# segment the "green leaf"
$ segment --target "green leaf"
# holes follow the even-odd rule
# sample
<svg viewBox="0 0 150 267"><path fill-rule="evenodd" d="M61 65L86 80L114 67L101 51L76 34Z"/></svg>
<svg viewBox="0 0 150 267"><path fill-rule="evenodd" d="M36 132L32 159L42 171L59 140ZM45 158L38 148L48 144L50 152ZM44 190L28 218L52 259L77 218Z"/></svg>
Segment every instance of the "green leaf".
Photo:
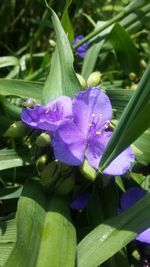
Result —
<svg viewBox="0 0 150 267"><path fill-rule="evenodd" d="M52 57L50 72L47 80L44 87L43 92L43 104L48 103L49 99L54 98L61 95L74 96L77 91L81 89L80 85L73 68L73 56L69 41L59 20L57 16L53 10L49 7L47 8L49 8L51 12L51 16L55 31L57 40L57 47L55 52Z"/></svg>
<svg viewBox="0 0 150 267"><path fill-rule="evenodd" d="M84 59L82 67L81 74L85 79L87 79L94 69L94 67L96 63L99 53L104 43L105 39L104 37L107 35L110 30L110 27L108 28L98 35L100 37L100 41L93 44L88 50ZM95 29L95 30L100 27L103 23L101 22L97 22Z"/></svg>
<svg viewBox="0 0 150 267"><path fill-rule="evenodd" d="M24 186L23 192L18 204L17 217L17 240L14 248L4 267L25 267L29 266L30 267L47 267L51 266L56 267L67 267L65 266L73 267L74 265L76 249L76 237L75 230L73 226L69 220L69 214L68 203L62 198L53 195L51 196L45 195L40 184L36 181L30 179Z"/></svg>
<svg viewBox="0 0 150 267"><path fill-rule="evenodd" d="M110 98L113 109L116 111L115 114L117 117L118 119L122 113L124 110L124 109L127 105L134 92L132 90L116 89L106 89L106 93L108 96ZM108 85L108 87L111 87L111 85Z"/></svg>
<svg viewBox="0 0 150 267"><path fill-rule="evenodd" d="M5 200L19 198L21 194L22 190L22 187L14 187L12 188L4 188L0 189L0 200Z"/></svg>
<svg viewBox="0 0 150 267"><path fill-rule="evenodd" d="M113 28L110 34L109 35L109 40L111 43L117 55L117 57L122 69L123 69L126 74L131 73L129 72L139 73L139 63L140 57L139 59L139 54L130 36L129 35L121 25L117 23Z"/></svg>
<svg viewBox="0 0 150 267"><path fill-rule="evenodd" d="M145 134L143 134L134 142L133 146L136 157L139 162L145 165L148 165L150 162L150 130L148 130L143 133Z"/></svg>
<svg viewBox="0 0 150 267"><path fill-rule="evenodd" d="M127 250L123 249L121 250L114 255L114 256L109 259L104 263L103 263L101 267L121 267L119 266L124 267L132 267L129 264L128 260L128 256L126 251Z"/></svg>
<svg viewBox="0 0 150 267"><path fill-rule="evenodd" d="M108 28L115 23L126 18L128 15L132 15L132 13L137 13L137 12L141 13L138 11L143 9L142 8L147 6L148 4L147 0L143 0L139 1L140 0L133 0L131 4L127 5L123 10L123 11L119 13L111 19L105 22L106 23L100 26L96 31L95 29L90 33L74 46L74 49L78 48L80 46L84 43L88 41L94 37L98 36L101 32ZM142 16L143 18L143 13Z"/></svg>
<svg viewBox="0 0 150 267"><path fill-rule="evenodd" d="M69 17L68 11L70 4L71 6L72 0L67 0L66 3L66 4L64 8L63 15L61 21L61 22L66 34L67 34L68 38L70 42L70 44L71 44L74 38L74 33L72 25Z"/></svg>
<svg viewBox="0 0 150 267"><path fill-rule="evenodd" d="M106 27L106 29L101 31L95 35L95 37L89 39L90 46L86 54L85 58L83 62L82 71L82 75L87 79L90 74L94 69L100 51L104 44L104 42L107 38L109 41L109 35L113 26L112 23L110 26ZM129 33L132 34L138 31L146 21L149 22L150 14L150 4L148 4L140 9L140 13L136 10L132 13L127 16L123 17L123 19L119 20L120 25ZM96 31L103 27L106 23L107 22L103 23L100 21L98 21L94 31Z"/></svg>
<svg viewBox="0 0 150 267"><path fill-rule="evenodd" d="M125 212L113 218L106 221L102 224L97 227L92 231L79 243L77 251L77 257L78 267L96 267L101 264L116 253L118 251L125 246L133 239L135 238L137 234L143 231L149 227L150 215L147 211L149 209L150 201L150 194L148 193L145 197Z"/></svg>
<svg viewBox="0 0 150 267"><path fill-rule="evenodd" d="M5 96L10 95L18 96L24 98L28 97L29 98L33 98L39 100L37 101L41 101L42 90L43 88L43 83L35 82L31 82L20 80L16 80L0 79L0 94Z"/></svg>
<svg viewBox="0 0 150 267"><path fill-rule="evenodd" d="M0 68L11 66L14 66L19 65L19 61L16 57L12 56L2 56L4 57L0 57Z"/></svg>
<svg viewBox="0 0 150 267"><path fill-rule="evenodd" d="M121 176L115 176L115 182L122 191L125 192L126 191L124 185L123 180Z"/></svg>
<svg viewBox="0 0 150 267"><path fill-rule="evenodd" d="M17 167L31 164L31 158L29 154L26 149L23 149L16 151L13 149L1 149L0 152L0 170L2 170Z"/></svg>
<svg viewBox="0 0 150 267"><path fill-rule="evenodd" d="M11 216L5 217L0 219L0 266L4 266L4 265L10 254L14 246L16 239L16 223L15 219L12 218L12 214Z"/></svg>
<svg viewBox="0 0 150 267"><path fill-rule="evenodd" d="M149 117L150 109L150 65L149 65L142 78L138 86L137 90L132 97L129 102L123 113L115 130L109 142L101 159L100 166L102 171L111 161L127 147L139 137L150 125Z"/></svg>

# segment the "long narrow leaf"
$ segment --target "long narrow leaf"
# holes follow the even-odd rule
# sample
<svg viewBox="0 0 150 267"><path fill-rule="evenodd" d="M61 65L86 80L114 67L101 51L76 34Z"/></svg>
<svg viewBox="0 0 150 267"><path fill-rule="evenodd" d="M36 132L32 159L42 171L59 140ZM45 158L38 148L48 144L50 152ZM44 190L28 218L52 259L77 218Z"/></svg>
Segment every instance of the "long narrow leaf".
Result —
<svg viewBox="0 0 150 267"><path fill-rule="evenodd" d="M145 197L132 207L128 210L122 214L107 221L97 227L91 232L79 243L77 253L77 257L78 267L96 267L105 261L112 256L118 251L129 243L131 240L135 238L137 234L149 227L150 223L150 213L148 212L150 203L150 194L148 193Z"/></svg>
<svg viewBox="0 0 150 267"><path fill-rule="evenodd" d="M69 41L59 20L57 16L53 10L48 6L51 12L51 16L55 31L57 40L57 50L58 51L53 54L52 63L49 75L43 90L43 103L45 103L51 98L61 95L73 96L79 89L80 91L80 85L73 68L73 56ZM59 84L59 88L57 87L58 85L58 79L60 80ZM56 65L58 67L58 71L56 67Z"/></svg>
<svg viewBox="0 0 150 267"><path fill-rule="evenodd" d="M116 129L113 134L111 139L101 159L100 165L101 169L103 169L120 153L130 144L136 140L150 125L149 119L150 101L150 65L149 65L142 78L138 86L137 90L132 97L129 102L121 117Z"/></svg>
<svg viewBox="0 0 150 267"><path fill-rule="evenodd" d="M2 170L17 167L31 164L31 160L30 156L25 149L20 150L17 152L13 149L1 149L0 152L0 170Z"/></svg>
<svg viewBox="0 0 150 267"><path fill-rule="evenodd" d="M39 102L41 99L42 92L43 86L43 84L38 82L31 82L20 80L16 80L0 79L0 94L5 96L8 95L13 95L21 97L25 97L37 99Z"/></svg>

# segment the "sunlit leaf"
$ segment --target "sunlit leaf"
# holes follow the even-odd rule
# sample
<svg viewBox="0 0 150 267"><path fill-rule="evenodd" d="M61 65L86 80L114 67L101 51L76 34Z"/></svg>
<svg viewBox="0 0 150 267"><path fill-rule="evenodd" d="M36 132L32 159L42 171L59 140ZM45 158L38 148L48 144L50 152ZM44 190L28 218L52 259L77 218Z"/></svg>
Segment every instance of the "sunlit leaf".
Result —
<svg viewBox="0 0 150 267"><path fill-rule="evenodd" d="M147 211L149 209L150 201L150 194L147 194L146 196L132 207L122 214L115 217L106 221L98 226L92 231L79 243L77 253L77 257L78 267L96 267L105 261L112 256L118 251L129 243L131 240L135 238L137 234L149 227L150 215Z"/></svg>
<svg viewBox="0 0 150 267"><path fill-rule="evenodd" d="M52 57L52 59L50 71L49 75L44 87L43 92L43 103L47 103L49 99L54 98L61 95L73 96L79 89L80 91L80 85L73 68L73 56L69 41L59 20L57 16L53 10L49 8L51 12L51 17L56 35L57 41L56 39L57 47Z"/></svg>
<svg viewBox="0 0 150 267"><path fill-rule="evenodd" d="M150 110L150 65L149 65L142 78L140 82L136 91L130 100L122 115L116 128L111 138L101 159L100 165L102 169L106 167L111 161L129 145L137 139L145 130L149 128L150 124L149 116Z"/></svg>
<svg viewBox="0 0 150 267"><path fill-rule="evenodd" d="M12 252L5 265L5 267L20 267L20 266L24 267L29 266L40 267L42 266L47 267L51 266L56 267L65 267L67 266L72 267L74 266L76 247L76 236L74 228L69 219L69 214L68 205L65 200L59 197L53 195L51 196L45 195L40 184L36 181L30 180L25 184L22 195L20 199L18 204L17 217L17 238L16 243Z"/></svg>

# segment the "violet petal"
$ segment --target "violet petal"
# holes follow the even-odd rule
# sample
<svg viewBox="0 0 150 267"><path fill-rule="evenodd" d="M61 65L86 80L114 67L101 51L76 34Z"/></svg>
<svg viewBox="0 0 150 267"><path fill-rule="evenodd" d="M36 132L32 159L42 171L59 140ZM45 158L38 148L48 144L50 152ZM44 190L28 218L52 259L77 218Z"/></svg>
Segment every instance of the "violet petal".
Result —
<svg viewBox="0 0 150 267"><path fill-rule="evenodd" d="M65 118L70 118L72 115L72 101L69 97L63 96L62 96L53 101L50 101L46 106L36 105L33 109L29 108L23 109L23 110L21 114L21 119L27 124L31 127L47 131L52 131L56 130L57 127L60 121L61 121Z"/></svg>
<svg viewBox="0 0 150 267"><path fill-rule="evenodd" d="M66 119L60 123L55 133L54 134L52 142L52 146L54 150L55 157L62 162L71 165L76 166L80 165L83 161L84 157L84 153L86 142L86 141L82 134L77 127L71 120L67 119Z"/></svg>
<svg viewBox="0 0 150 267"><path fill-rule="evenodd" d="M91 137L88 141L88 143L86 151L86 156L88 160L89 163L93 168L98 169L100 159L109 141L112 134L111 132L102 132L101 134L94 138L92 139ZM103 172L105 174L114 176L117 175L121 175L125 173L129 169L130 169L132 162L134 162L135 159L134 154L130 146L127 149L123 151L120 155L117 156Z"/></svg>
<svg viewBox="0 0 150 267"><path fill-rule="evenodd" d="M75 54L81 58L84 58L86 54L88 48L88 44L86 41L85 43L78 47L76 50ZM84 36L83 35L79 35L77 36L76 36L72 43L73 46L78 43L78 42L84 38Z"/></svg>
<svg viewBox="0 0 150 267"><path fill-rule="evenodd" d="M101 91L98 87L90 87L84 92L80 92L74 97L73 102L73 111L74 121L75 123L84 134L87 135L89 128L92 123L92 122L96 123L98 128L103 127L106 123L107 120L111 120L112 116L112 107L109 99L106 94Z"/></svg>

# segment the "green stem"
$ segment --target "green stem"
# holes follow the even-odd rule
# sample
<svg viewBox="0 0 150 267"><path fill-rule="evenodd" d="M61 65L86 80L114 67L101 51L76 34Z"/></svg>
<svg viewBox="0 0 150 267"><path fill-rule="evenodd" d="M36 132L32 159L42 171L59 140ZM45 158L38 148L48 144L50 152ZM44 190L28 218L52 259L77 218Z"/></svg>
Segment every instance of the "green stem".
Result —
<svg viewBox="0 0 150 267"><path fill-rule="evenodd" d="M108 21L98 29L93 31L84 38L73 47L74 50L80 46L84 43L88 41L95 36L110 26L114 23L122 19L126 16L128 15L137 9L143 7L145 4L146 6L146 0L142 0L144 1L135 1L135 5L134 3L129 4L123 11L115 16L115 17Z"/></svg>

